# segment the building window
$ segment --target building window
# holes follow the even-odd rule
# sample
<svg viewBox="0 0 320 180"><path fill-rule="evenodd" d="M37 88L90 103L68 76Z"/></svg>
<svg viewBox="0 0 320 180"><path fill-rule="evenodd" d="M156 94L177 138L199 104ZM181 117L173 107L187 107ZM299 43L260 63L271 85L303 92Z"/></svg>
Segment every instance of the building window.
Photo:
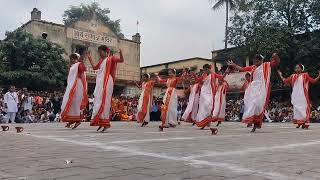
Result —
<svg viewBox="0 0 320 180"><path fill-rule="evenodd" d="M88 50L88 47L84 46L85 45L73 44L72 47L72 52L73 52L77 53L81 55L86 51Z"/></svg>

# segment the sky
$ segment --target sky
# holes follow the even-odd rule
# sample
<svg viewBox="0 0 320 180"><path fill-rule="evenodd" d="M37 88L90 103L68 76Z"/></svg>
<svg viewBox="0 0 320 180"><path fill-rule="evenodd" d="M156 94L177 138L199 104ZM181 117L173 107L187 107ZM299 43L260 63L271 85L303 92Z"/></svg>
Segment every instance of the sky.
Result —
<svg viewBox="0 0 320 180"><path fill-rule="evenodd" d="M111 20L120 19L123 33L129 40L137 31L137 27L136 22L139 21L139 26L138 30L141 35L141 66L144 66L194 57L211 58L211 51L223 48L224 44L224 21L225 17L223 9L216 11L212 11L209 0L0 0L1 4L0 9L1 14L0 19L0 39L5 38L5 32L13 30L30 20L30 12L36 6L42 13L42 19L48 21L63 24L62 18L63 12L72 5L76 6L82 3L87 3L98 2L102 8L109 8L111 12L110 14Z"/></svg>

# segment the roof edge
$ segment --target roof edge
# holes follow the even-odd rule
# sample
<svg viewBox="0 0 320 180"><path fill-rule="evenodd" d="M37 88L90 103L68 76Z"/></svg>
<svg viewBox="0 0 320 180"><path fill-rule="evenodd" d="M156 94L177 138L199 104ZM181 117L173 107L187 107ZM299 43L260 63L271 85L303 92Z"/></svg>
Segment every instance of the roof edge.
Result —
<svg viewBox="0 0 320 180"><path fill-rule="evenodd" d="M199 57L193 57L191 58L183 59L179 60L166 62L164 63L155 64L153 65L143 66L140 68L145 68L159 66L168 64L173 63L184 61L192 60L197 59L204 60L210 62L213 60L205 58Z"/></svg>

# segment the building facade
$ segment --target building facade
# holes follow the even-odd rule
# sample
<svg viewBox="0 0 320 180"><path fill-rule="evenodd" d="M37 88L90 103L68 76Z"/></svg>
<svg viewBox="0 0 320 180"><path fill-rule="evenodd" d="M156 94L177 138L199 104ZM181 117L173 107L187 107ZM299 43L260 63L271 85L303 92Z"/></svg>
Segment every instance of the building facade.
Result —
<svg viewBox="0 0 320 180"><path fill-rule="evenodd" d="M140 46L141 42L139 33L136 34L130 39L119 38L113 31L94 15L88 20L81 20L67 26L60 24L45 21L41 19L41 11L37 10L35 7L31 13L31 20L24 24L21 28L37 37L42 37L45 31L47 35L47 40L61 45L65 50L64 56L67 60L70 54L78 51L79 48L84 48L90 51L95 62L97 64L99 59L97 51L98 46L102 45L106 45L112 49L117 57L119 48L122 50L125 62L118 65L116 74L115 93L116 94L134 95L138 90L135 86L134 82L140 80ZM96 72L91 67L88 61L84 63L87 65L87 74L90 92L92 92L94 85Z"/></svg>
<svg viewBox="0 0 320 180"><path fill-rule="evenodd" d="M227 67L227 61L233 53L231 52L236 49L234 48L229 48L225 49L215 50L211 52L212 54L212 58L216 67L219 70L228 68ZM230 91L239 92L241 88L245 82L245 72L236 72L234 73L233 73L226 75L225 79L228 83L230 88ZM250 59L247 55L247 57L232 57L232 60L237 64L244 67L250 65Z"/></svg>
<svg viewBox="0 0 320 180"><path fill-rule="evenodd" d="M209 59L198 57L195 57L186 59L172 61L170 62L153 65L141 67L141 73L147 73L151 74L154 73L159 72L165 69L170 69L172 68L177 69L192 68L194 71L199 72L202 68L204 64L211 64L214 62L210 59Z"/></svg>
<svg viewBox="0 0 320 180"><path fill-rule="evenodd" d="M214 62L210 59L209 59L198 57L195 57L186 59L178 60L177 60L165 63L141 67L141 72L142 74L147 73L152 74L166 71L173 68L181 72L181 70L186 68L190 68L193 70L191 71L199 72L202 68L204 64L211 64ZM163 86L158 85L154 88L153 92L155 96L160 96L164 94L165 92L165 87ZM178 88L178 95L183 96L185 92L181 89L180 91ZM217 64L220 66L219 62Z"/></svg>

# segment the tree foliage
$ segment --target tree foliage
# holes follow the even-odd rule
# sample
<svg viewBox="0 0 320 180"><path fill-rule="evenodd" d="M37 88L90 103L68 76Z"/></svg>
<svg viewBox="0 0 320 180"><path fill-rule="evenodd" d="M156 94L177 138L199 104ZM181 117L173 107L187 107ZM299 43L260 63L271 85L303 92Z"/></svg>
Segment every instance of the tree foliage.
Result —
<svg viewBox="0 0 320 180"><path fill-rule="evenodd" d="M225 50L228 46L228 41L229 23L229 10L234 10L236 6L236 2L240 1L238 0L210 0L210 4L212 4L212 10L216 10L220 9L225 3L226 8L226 12L225 31Z"/></svg>
<svg viewBox="0 0 320 180"><path fill-rule="evenodd" d="M21 29L17 29L16 31L6 33L6 37L0 44L0 78L1 84L8 85L12 84L17 86L40 90L55 89L63 87L66 78L67 72L66 62L62 55L64 53L64 49L58 45L42 39L35 38L30 34Z"/></svg>
<svg viewBox="0 0 320 180"><path fill-rule="evenodd" d="M94 3L88 5L84 4L82 4L79 6L72 6L67 10L64 12L63 19L65 25L70 25L74 23L79 20L88 20L95 14L98 18L102 20L102 22L106 25L115 33L121 38L124 38L124 36L121 32L120 21L119 19L114 21L109 18L110 10L107 8L101 8L98 3L94 2Z"/></svg>
<svg viewBox="0 0 320 180"><path fill-rule="evenodd" d="M279 52L281 56L282 62L281 64L283 68L288 68L292 70L294 65L298 62L303 63L310 67L311 71L315 76L319 61L320 39L320 17L320 6L318 0L261 0L257 1L253 0L247 0L238 5L234 11L235 13L231 19L232 25L229 30L229 43L237 47L234 53L237 55L252 55L258 53L269 56L275 50Z"/></svg>
<svg viewBox="0 0 320 180"><path fill-rule="evenodd" d="M289 76L294 71L294 67L297 63L301 63L305 65L307 71L315 78L318 74L320 59L320 5L319 0L242 0L233 11L234 13L231 19L231 24L228 34L229 44L235 46L231 53L232 56L247 56L251 57L257 53L264 55L267 59L270 58L272 52L276 51L280 53L281 61L280 68L283 72L285 76ZM278 75L273 70L271 82L274 87L281 84ZM311 91L311 96L315 101L319 95L320 86L316 85Z"/></svg>

